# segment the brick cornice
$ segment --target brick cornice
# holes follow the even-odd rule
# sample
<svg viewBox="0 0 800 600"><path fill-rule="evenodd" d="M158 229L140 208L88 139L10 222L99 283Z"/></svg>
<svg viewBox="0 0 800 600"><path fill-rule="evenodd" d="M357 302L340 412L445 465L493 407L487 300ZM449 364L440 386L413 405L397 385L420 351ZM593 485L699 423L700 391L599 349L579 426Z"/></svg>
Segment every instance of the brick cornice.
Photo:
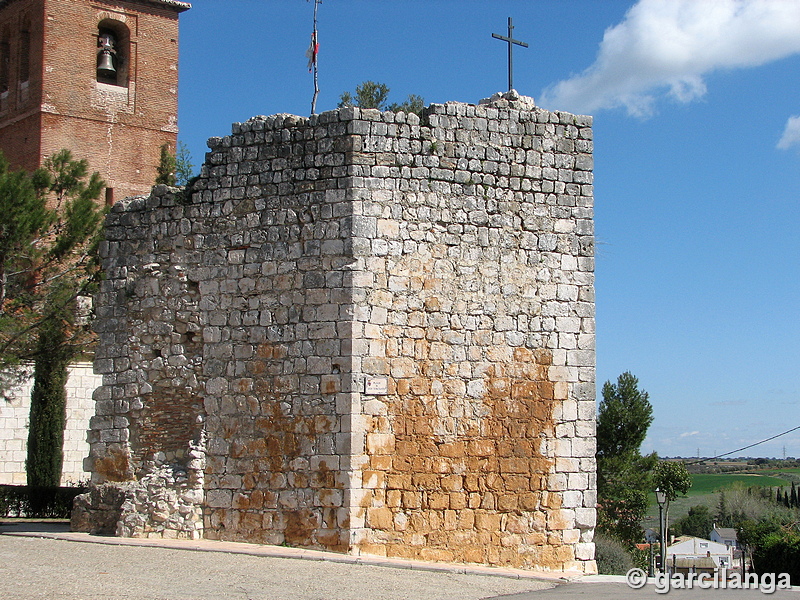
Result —
<svg viewBox="0 0 800 600"><path fill-rule="evenodd" d="M137 4L141 4L174 10L177 12L184 12L192 7L191 3L177 0L125 0ZM13 2L16 0L0 0L0 11Z"/></svg>
<svg viewBox="0 0 800 600"><path fill-rule="evenodd" d="M128 0L128 1L139 4L144 4L166 8L175 10L177 12L182 12L191 8L192 6L189 2L185 2L177 0Z"/></svg>

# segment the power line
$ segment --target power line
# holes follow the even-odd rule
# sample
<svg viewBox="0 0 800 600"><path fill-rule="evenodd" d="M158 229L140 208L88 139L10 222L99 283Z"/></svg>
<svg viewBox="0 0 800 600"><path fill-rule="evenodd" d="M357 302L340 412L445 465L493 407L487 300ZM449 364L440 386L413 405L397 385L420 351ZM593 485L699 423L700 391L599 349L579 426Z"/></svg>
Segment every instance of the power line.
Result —
<svg viewBox="0 0 800 600"><path fill-rule="evenodd" d="M751 448L780 437L797 430L800 430L800 425L778 434L757 442L731 451L726 453L717 455L713 457L686 463L688 465L696 464L710 460L714 460Z"/></svg>

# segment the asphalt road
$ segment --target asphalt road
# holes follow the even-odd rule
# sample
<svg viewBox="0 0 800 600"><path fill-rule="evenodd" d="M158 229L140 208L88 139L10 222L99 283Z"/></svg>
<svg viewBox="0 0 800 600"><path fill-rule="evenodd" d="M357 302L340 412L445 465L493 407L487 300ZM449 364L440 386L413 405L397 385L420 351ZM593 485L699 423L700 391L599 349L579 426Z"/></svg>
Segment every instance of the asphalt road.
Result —
<svg viewBox="0 0 800 600"><path fill-rule="evenodd" d="M202 552L151 547L116 546L48 539L0 535L0 597L4 600L304 600L389 600L409 598L437 600L475 600L544 588L553 584L488 576L417 571L376 566L210 552Z"/></svg>
<svg viewBox="0 0 800 600"><path fill-rule="evenodd" d="M35 531L25 535L4 535L0 527L0 600L402 600L473 600L486 599L509 600L547 600L551 598L570 600L602 600L664 597L651 584L640 590L633 590L617 578L589 578L590 582L560 583L531 579L518 579L480 574L437 572L382 566L232 553L176 549L153 546L114 545L35 537ZM769 596L757 590L694 590L670 590L669 598L730 598L746 600L767 597L800 600L800 592L779 590Z"/></svg>

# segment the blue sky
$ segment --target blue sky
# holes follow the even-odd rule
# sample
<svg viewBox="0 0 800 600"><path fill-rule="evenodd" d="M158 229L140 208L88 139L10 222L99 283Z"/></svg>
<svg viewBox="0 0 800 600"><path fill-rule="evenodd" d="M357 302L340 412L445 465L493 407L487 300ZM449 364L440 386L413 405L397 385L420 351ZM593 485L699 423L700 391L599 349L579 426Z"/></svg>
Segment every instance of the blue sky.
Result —
<svg viewBox="0 0 800 600"><path fill-rule="evenodd" d="M453 100L473 103L507 87L506 46L490 33L506 34L508 16L514 18L515 36L530 46L514 50L514 86L546 108L594 115L598 396L602 383L630 370L649 393L656 415L643 449L667 456L723 453L800 425L800 318L800 2L787 0L325 0L319 8L319 112L335 108L341 93L368 79L389 85L391 101L402 102L408 94L420 94L427 103ZM192 9L181 16L179 112L180 136L197 164L202 163L206 138L229 134L231 123L274 113L310 114L313 86L305 55L312 27L313 3L302 0L194 0ZM800 431L741 454L800 457Z"/></svg>

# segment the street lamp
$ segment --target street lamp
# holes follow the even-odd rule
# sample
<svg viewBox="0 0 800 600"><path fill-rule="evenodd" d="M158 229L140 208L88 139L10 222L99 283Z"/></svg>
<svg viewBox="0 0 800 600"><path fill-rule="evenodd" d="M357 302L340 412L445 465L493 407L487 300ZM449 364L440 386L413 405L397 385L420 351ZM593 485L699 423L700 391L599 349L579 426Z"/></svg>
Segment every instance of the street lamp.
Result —
<svg viewBox="0 0 800 600"><path fill-rule="evenodd" d="M657 534L653 529L647 528L645 535L645 539L648 543L649 554L648 569L648 577L652 578L654 575L655 563L654 559L655 555L653 546L658 540Z"/></svg>
<svg viewBox="0 0 800 600"><path fill-rule="evenodd" d="M667 499L666 496L666 492L657 487L655 490L656 499L659 507L659 517L660 539L660 569L663 573L665 564L665 553L664 532L663 509L665 503Z"/></svg>

